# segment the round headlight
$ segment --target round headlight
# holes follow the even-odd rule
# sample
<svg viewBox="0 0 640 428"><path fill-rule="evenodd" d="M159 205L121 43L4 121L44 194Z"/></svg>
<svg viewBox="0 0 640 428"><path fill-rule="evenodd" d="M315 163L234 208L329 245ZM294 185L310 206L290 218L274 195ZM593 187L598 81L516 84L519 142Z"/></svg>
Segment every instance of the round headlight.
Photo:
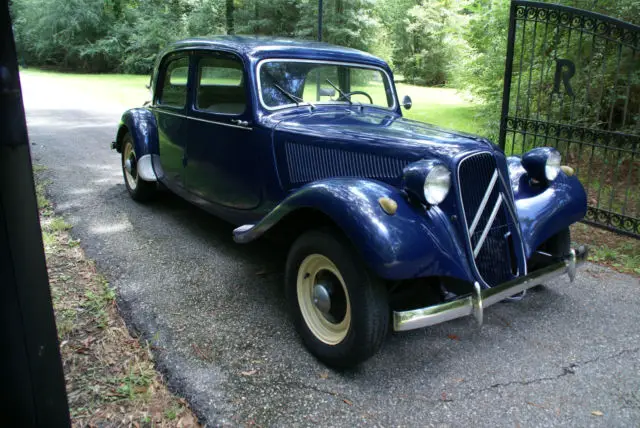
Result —
<svg viewBox="0 0 640 428"><path fill-rule="evenodd" d="M449 192L451 185L451 175L449 170L443 165L435 165L430 171L427 176L424 183L424 196L427 203L431 205L436 205L442 202Z"/></svg>
<svg viewBox="0 0 640 428"><path fill-rule="evenodd" d="M541 183L542 185L546 185L557 178L561 168L561 156L557 149L549 147L539 147L533 149L522 155L521 162L531 179Z"/></svg>
<svg viewBox="0 0 640 428"><path fill-rule="evenodd" d="M553 181L557 176L561 168L561 154L557 151L551 151L548 155L547 160L545 166L545 175L548 181Z"/></svg>

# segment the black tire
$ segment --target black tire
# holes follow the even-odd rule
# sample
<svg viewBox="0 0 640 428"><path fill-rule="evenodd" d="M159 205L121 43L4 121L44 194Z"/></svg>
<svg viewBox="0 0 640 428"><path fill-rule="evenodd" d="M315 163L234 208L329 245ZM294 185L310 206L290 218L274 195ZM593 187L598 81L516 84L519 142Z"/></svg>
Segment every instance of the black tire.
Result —
<svg viewBox="0 0 640 428"><path fill-rule="evenodd" d="M554 235L542 244L538 249L554 257L564 257L570 253L571 245L570 229L566 228ZM537 270L545 265L539 265L533 264L529 266L529 270L532 271ZM540 290L544 289L544 284L533 286L531 290Z"/></svg>
<svg viewBox="0 0 640 428"><path fill-rule="evenodd" d="M125 185L131 197L138 202L146 202L154 199L157 193L157 183L143 180L137 174L136 166L137 158L135 152L135 148L132 137L128 131L122 136L121 149L121 164ZM128 173L125 164L127 160L131 160L132 168L131 173Z"/></svg>
<svg viewBox="0 0 640 428"><path fill-rule="evenodd" d="M305 233L296 240L289 252L286 265L285 290L294 324L306 347L320 360L329 366L340 368L352 367L368 359L380 349L387 334L389 322L389 309L386 286L382 280L369 271L346 239L334 232L323 230L313 230ZM347 305L350 309L349 324L344 330L344 336L338 343L328 344L313 332L304 317L299 301L299 270L307 261L316 256L322 256L332 262L342 278L341 289L347 292ZM311 281L316 284L323 271L320 270ZM310 274L300 273L303 283Z"/></svg>
<svg viewBox="0 0 640 428"><path fill-rule="evenodd" d="M564 257L570 253L571 246L571 242L570 229L566 228L554 235L546 241L539 249L555 257Z"/></svg>

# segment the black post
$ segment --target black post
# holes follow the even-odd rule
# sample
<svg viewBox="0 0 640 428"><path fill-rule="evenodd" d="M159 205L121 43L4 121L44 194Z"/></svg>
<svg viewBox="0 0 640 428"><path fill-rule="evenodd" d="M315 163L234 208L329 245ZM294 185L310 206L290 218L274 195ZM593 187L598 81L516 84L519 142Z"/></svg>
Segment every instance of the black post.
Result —
<svg viewBox="0 0 640 428"><path fill-rule="evenodd" d="M225 16L226 30L227 34L235 34L234 23L234 16L235 6L233 0L226 0L225 5Z"/></svg>
<svg viewBox="0 0 640 428"><path fill-rule="evenodd" d="M323 7L323 0L318 0L318 41L321 42L322 40L322 29ZM320 89L321 85L320 80L320 73L318 69L316 72L316 101L320 101Z"/></svg>
<svg viewBox="0 0 640 428"><path fill-rule="evenodd" d="M502 107L500 122L499 143L500 147L505 151L506 141L507 118L509 110L509 102L512 77L514 48L516 27L515 13L516 7L516 2L512 1L510 9L509 22L505 68Z"/></svg>
<svg viewBox="0 0 640 428"><path fill-rule="evenodd" d="M323 0L318 0L318 41L322 41L322 35L323 15Z"/></svg>
<svg viewBox="0 0 640 428"><path fill-rule="evenodd" d="M44 254L36 201L24 111L22 102L15 48L7 0L0 7L0 140L0 341L1 345L0 360L0 406L3 426L33 427L38 426L69 427L69 414Z"/></svg>

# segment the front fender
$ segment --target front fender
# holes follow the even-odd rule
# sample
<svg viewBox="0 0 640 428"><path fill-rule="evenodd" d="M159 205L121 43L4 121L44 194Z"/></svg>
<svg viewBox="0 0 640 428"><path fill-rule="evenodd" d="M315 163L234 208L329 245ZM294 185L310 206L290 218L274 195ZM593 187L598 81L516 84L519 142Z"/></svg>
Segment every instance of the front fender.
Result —
<svg viewBox="0 0 640 428"><path fill-rule="evenodd" d="M335 178L311 183L292 194L255 225L242 226L234 231L234 239L241 243L249 242L257 238L294 211L304 208L312 208L325 214L337 224L357 249L368 266L381 277L392 280L397 280L431 276L447 276L467 281L474 281L462 247L456 238L456 234L447 216L437 206L428 209L412 206L396 188L380 182L353 178ZM392 198L398 205L397 212L392 216L383 211L378 201L382 196Z"/></svg>
<svg viewBox="0 0 640 428"><path fill-rule="evenodd" d="M561 171L556 179L548 186L543 188L531 186L529 178L519 159L515 157L509 157L508 162L511 183L514 193L516 209L520 225L526 257L530 258L539 246L552 236L574 223L583 219L587 210L587 198L583 186L575 176L569 176Z"/></svg>

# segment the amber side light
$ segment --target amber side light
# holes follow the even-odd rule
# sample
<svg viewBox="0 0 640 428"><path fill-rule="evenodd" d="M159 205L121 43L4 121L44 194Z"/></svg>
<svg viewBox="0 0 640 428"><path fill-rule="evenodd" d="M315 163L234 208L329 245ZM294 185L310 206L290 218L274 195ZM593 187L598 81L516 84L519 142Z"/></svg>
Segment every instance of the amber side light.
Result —
<svg viewBox="0 0 640 428"><path fill-rule="evenodd" d="M378 201L382 209L389 215L393 215L396 213L398 206L396 202L392 199L388 197L381 197Z"/></svg>

